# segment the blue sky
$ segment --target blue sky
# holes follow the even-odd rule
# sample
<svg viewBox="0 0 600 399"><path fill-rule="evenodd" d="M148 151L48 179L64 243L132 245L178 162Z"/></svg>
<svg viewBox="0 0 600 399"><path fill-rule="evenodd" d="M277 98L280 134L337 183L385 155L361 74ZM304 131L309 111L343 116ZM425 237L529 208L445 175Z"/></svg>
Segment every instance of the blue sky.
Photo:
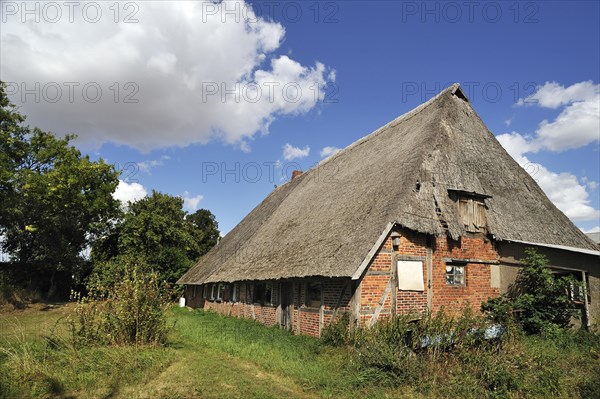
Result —
<svg viewBox="0 0 600 399"><path fill-rule="evenodd" d="M155 190L185 197L188 211L201 207L213 211L224 233L229 231L276 186L286 182L293 168L309 169L323 158L323 149L342 148L416 106L453 82L461 83L479 115L514 158L528 169L555 203L580 227L588 232L600 226L599 86L600 80L600 3L594 1L494 2L331 1L307 2L280 1L216 4L199 2L122 2L111 9L109 3L80 2L73 10L51 8L46 2L29 2L29 14L19 2L2 1L0 79L10 82L11 100L21 106L30 123L58 133L79 133L78 147L95 158L101 157L124 168L119 198L132 199ZM237 88L240 98L222 93ZM102 97L95 102L94 89L101 88Z"/></svg>

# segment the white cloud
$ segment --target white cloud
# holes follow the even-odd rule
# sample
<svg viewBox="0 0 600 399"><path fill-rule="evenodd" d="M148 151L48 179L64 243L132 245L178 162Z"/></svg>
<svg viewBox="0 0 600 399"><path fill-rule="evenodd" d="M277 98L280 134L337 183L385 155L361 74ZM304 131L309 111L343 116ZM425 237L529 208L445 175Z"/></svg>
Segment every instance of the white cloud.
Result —
<svg viewBox="0 0 600 399"><path fill-rule="evenodd" d="M542 165L531 162L524 154L527 152L531 152L531 148L523 136L518 133L514 132L497 136L497 138L507 151L537 182L548 197L566 216L575 221L599 220L600 216L600 211L593 208L586 187L586 183L580 184L576 176L568 172L556 173L549 170Z"/></svg>
<svg viewBox="0 0 600 399"><path fill-rule="evenodd" d="M310 148L308 145L304 148L295 147L286 142L283 148L283 156L285 160L290 161L295 159L299 159L304 158L308 156L310 152Z"/></svg>
<svg viewBox="0 0 600 399"><path fill-rule="evenodd" d="M138 183L128 183L119 179L119 183L112 197L120 201L124 204L137 201L147 196L147 192L146 188L142 185Z"/></svg>
<svg viewBox="0 0 600 399"><path fill-rule="evenodd" d="M596 95L595 97L587 101L577 102L566 107L553 122L545 120L541 122L537 131L537 141L540 147L553 151L559 151L581 147L593 142L600 140L600 95Z"/></svg>
<svg viewBox="0 0 600 399"><path fill-rule="evenodd" d="M340 151L342 149L332 146L326 146L320 151L320 155L323 159L324 158L328 157Z"/></svg>
<svg viewBox="0 0 600 399"><path fill-rule="evenodd" d="M143 161L138 163L137 165L140 171L150 174L151 170L152 169L161 166L163 166L165 161L170 159L170 157L166 155L163 155L158 159Z"/></svg>
<svg viewBox="0 0 600 399"><path fill-rule="evenodd" d="M518 105L538 105L542 107L555 109L563 105L570 104L576 102L589 101L598 96L600 89L600 85L596 85L591 81L583 81L572 85L566 88L555 82L547 82L543 85L537 87L536 92L529 96L518 100Z"/></svg>
<svg viewBox="0 0 600 399"><path fill-rule="evenodd" d="M554 121L543 120L533 136L525 136L517 132L507 133L496 137L511 156L531 174L553 203L574 221L599 220L600 211L592 206L588 189L595 190L598 184L583 177L579 180L574 174L566 172L556 173L539 164L531 163L525 154L544 150L560 151L582 147L600 139L600 86L590 81L585 81L565 87L555 82L549 82L537 88L536 92L524 99L519 99L519 105L538 105L545 108L556 109L565 106Z"/></svg>
<svg viewBox="0 0 600 399"><path fill-rule="evenodd" d="M277 22L257 17L245 2L228 0L218 3L206 0L194 2L169 1L136 3L140 10L134 15L138 23L115 23L112 4L99 2L103 16L98 23L88 23L76 15L75 22L69 23L67 7L63 11L63 17L56 23L41 21L36 23L28 16L27 23L21 23L21 15L6 15L0 38L2 79L8 82L24 83L27 89L34 88L39 81L41 101L36 102L33 95L27 95L23 103L21 87L10 85L11 98L28 117L28 122L59 134L76 132L84 144L97 145L109 141L134 147L143 150L208 142L217 139L246 149L257 132L267 132L272 121L280 115L298 115L311 111L324 96L327 83L335 78L335 72L321 63L303 65L287 56L275 54L285 37L285 28ZM88 99L95 97L95 88L99 86L103 93L98 102L85 101L83 87L88 83ZM63 95L55 103L47 101L54 98L57 86ZM69 82L73 82L73 102L69 98ZM226 14L224 10L238 9L239 13Z"/></svg>
<svg viewBox="0 0 600 399"><path fill-rule="evenodd" d="M184 201L183 208L185 210L191 213L195 212L198 208L199 205L203 198L203 196L202 195L192 196L187 191L185 191L182 197Z"/></svg>
<svg viewBox="0 0 600 399"><path fill-rule="evenodd" d="M584 229L580 229L585 233L587 234L590 233L595 233L600 232L600 226L596 226L588 230Z"/></svg>
<svg viewBox="0 0 600 399"><path fill-rule="evenodd" d="M543 120L539 125L535 135L528 144L535 151L546 149L552 151L560 151L582 147L590 143L600 140L600 84L594 84L590 81L584 81L570 86L566 88L555 82L548 82L538 87L535 93L519 101L518 105L538 105L542 107L556 109L565 106L561 112L554 121Z"/></svg>

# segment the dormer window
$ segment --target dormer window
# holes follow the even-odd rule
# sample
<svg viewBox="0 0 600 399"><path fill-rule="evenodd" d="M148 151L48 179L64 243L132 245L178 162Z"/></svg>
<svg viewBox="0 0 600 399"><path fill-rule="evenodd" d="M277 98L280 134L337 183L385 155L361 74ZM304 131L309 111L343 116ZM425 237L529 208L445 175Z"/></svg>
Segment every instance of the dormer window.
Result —
<svg viewBox="0 0 600 399"><path fill-rule="evenodd" d="M476 233L484 232L485 233L487 225L486 216L486 206L485 199L491 197L486 195L456 190L449 190L450 195L453 200L456 201L458 208L458 216L464 227L467 232Z"/></svg>

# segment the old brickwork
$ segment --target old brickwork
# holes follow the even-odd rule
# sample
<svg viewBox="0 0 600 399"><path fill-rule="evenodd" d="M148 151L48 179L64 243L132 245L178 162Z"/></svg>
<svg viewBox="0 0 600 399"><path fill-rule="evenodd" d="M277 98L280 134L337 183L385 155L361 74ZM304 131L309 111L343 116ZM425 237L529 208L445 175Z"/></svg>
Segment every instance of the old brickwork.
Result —
<svg viewBox="0 0 600 399"><path fill-rule="evenodd" d="M496 264L498 256L492 242L482 236L462 237L458 242L442 236L436 238L404 229L395 231L400 243L394 248L392 235L386 239L366 270L360 284L360 321L367 325L393 314L422 313L430 309L435 313L443 306L448 313L459 313L468 303L475 311L480 308L481 302L499 295L498 289L491 286L491 264ZM424 291L398 290L395 266L398 260L423 262ZM455 264L464 267L465 281L463 285L448 285L446 279L446 264ZM431 271L431 279L428 278L428 267Z"/></svg>
<svg viewBox="0 0 600 399"><path fill-rule="evenodd" d="M307 305L306 294L307 282L303 280L286 282L266 282L272 285L272 298L270 304L264 303L252 302L256 283L250 282L239 283L239 299L234 302L232 296L233 284L226 284L221 300L211 299L212 285L208 285L206 298L204 298L204 286L197 286L187 285L185 291L187 305L191 307L214 311L224 315L252 319L268 326L279 325L283 322L281 299L280 284L286 283L291 292L287 294L291 300L289 307L290 329L296 334L319 336L323 327L329 323L335 315L350 311L350 303L353 291L353 284L350 279L311 279L321 283L321 306L313 307Z"/></svg>
<svg viewBox="0 0 600 399"><path fill-rule="evenodd" d="M242 282L237 284L239 291L237 301L233 301L233 284L225 284L221 300L211 299L212 283L205 293L204 286L187 285L185 294L188 306L207 309L231 316L252 319L269 326L284 324L282 295L289 295L289 328L296 334L319 336L324 326L331 322L332 318L342 312L358 312L357 318L366 325L396 314L421 314L429 309L436 312L443 306L447 312L458 314L467 303L475 310L479 310L481 302L500 294L498 289L491 286L491 264L496 264L498 256L493 243L482 236L464 237L455 242L443 235L436 238L404 229L393 232L399 239L399 245L394 247L392 236L387 237L371 261L360 280L355 282L348 279L304 279L300 280L259 282L271 286L271 303L252 302L258 282ZM425 289L421 291L399 290L395 265L398 260L421 261L423 265L423 280ZM448 285L446 279L446 265L455 263L464 267L465 281L463 285ZM309 306L307 300L307 286L308 282L320 282L321 292L320 306ZM282 294L281 289L285 285L290 292ZM428 279L428 269L432 271Z"/></svg>

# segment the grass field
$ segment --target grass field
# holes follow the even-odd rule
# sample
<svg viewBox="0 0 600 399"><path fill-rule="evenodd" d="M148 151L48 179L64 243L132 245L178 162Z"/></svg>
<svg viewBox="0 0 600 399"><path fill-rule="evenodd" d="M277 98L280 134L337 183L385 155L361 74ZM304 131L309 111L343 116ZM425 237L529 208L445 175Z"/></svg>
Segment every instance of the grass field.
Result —
<svg viewBox="0 0 600 399"><path fill-rule="evenodd" d="M584 392L599 392L592 386L583 391L577 387L600 383L600 361L594 347L571 345L551 345L544 339L528 339L521 345L519 359L503 359L501 354L491 354L486 364L477 359L444 360L428 366L418 383L404 384L389 384L378 375L360 368L350 349L329 347L310 337L297 337L276 328L268 328L251 321L222 317L215 314L176 308L170 310L169 322L174 324L167 348L108 347L73 348L66 339L46 337L54 331L60 336L66 337L65 318L73 307L56 305L18 311L0 316L0 398L287 398L354 398L505 397L504 392L511 392L510 397L586 397ZM472 373L475 363L489 375L489 380L501 385L484 385ZM501 390L505 385L513 390ZM494 366L497 356L499 368Z"/></svg>

